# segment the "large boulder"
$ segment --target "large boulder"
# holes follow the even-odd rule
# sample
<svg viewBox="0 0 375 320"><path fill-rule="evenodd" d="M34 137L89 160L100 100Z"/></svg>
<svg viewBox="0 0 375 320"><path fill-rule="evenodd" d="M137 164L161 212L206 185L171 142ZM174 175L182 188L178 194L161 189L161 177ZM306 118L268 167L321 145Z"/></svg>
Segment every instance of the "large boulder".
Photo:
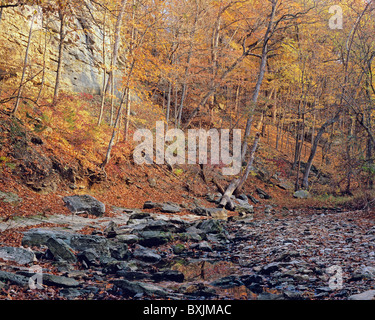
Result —
<svg viewBox="0 0 375 320"><path fill-rule="evenodd" d="M36 228L25 231L22 240L22 245L25 246L33 247L34 246L39 247L42 245L47 245L47 241L52 237L56 239L60 239L64 241L69 244L71 239L73 235L73 233L64 231L60 231L49 229L37 228Z"/></svg>
<svg viewBox="0 0 375 320"><path fill-rule="evenodd" d="M57 261L64 261L72 263L75 263L77 260L72 248L65 242L63 240L54 238L55 237L51 237L46 243L50 251L54 257Z"/></svg>
<svg viewBox="0 0 375 320"><path fill-rule="evenodd" d="M64 203L73 214L78 213L85 213L93 215L100 217L101 216L105 213L105 206L104 204L93 197L89 195L75 195L73 196L68 196L63 198Z"/></svg>

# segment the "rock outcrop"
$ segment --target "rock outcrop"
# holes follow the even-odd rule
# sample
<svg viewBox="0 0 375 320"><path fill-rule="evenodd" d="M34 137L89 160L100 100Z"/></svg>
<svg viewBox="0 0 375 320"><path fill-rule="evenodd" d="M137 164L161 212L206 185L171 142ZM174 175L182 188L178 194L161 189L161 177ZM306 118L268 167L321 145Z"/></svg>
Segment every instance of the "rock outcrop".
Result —
<svg viewBox="0 0 375 320"><path fill-rule="evenodd" d="M45 57L45 84L47 88L52 88L55 81L58 57L60 22L57 14L43 12L39 6L23 6L3 9L0 24L1 28L0 39L1 44L0 53L0 81L5 81L11 87L19 82L27 44L32 14L36 12L34 20L31 46L29 51L30 75L35 76L31 81L35 86L41 83L42 71ZM97 23L101 18L97 10L93 9L89 1L83 1L82 9L75 12L71 18L67 19L65 49L63 56L63 65L61 89L72 92L80 92L92 94L99 94L102 88L103 76L102 58L103 32ZM106 63L110 62L109 52L110 46L109 37L106 37L105 42L107 50Z"/></svg>

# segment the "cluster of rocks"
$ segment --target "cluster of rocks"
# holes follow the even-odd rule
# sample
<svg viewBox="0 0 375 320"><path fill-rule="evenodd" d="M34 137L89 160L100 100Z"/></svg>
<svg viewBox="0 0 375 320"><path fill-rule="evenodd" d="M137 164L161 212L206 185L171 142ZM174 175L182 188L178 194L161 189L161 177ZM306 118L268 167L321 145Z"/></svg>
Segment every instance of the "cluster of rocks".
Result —
<svg viewBox="0 0 375 320"><path fill-rule="evenodd" d="M34 274L29 270L32 265L47 261L52 262L61 275L56 275L44 269L42 273L43 285L50 285L65 288L60 292L64 297L72 298L92 295L96 297L101 288L76 279L88 279L114 285L111 292L124 297L158 296L174 298L182 298L183 293L158 286L154 283L165 281L180 283L184 282L184 274L180 271L172 270L174 256L187 257L200 256L200 252L204 254L216 250L225 250L221 241L227 242L225 231L218 220L199 220L193 223L185 221L179 218L172 218L168 220L155 219L148 213L139 212L131 214L125 224L120 226L113 222L109 223L103 231L96 231L89 235L69 232L59 229L34 228L25 232L22 241L23 248L0 247L0 258L23 265L16 273L11 271L1 271L0 278L2 288L7 283L25 287L30 285L29 281Z"/></svg>
<svg viewBox="0 0 375 320"><path fill-rule="evenodd" d="M211 209L197 206L192 211L201 216L192 221L171 215L154 214L129 210L123 223L111 221L102 229L94 229L91 234L71 232L58 228L35 228L24 232L21 248L0 247L0 259L16 262L18 266L2 265L0 272L0 288L15 285L30 289L30 279L34 279L35 273L31 267L41 265L52 265L51 270L46 267L41 271L43 286L53 286L58 288L58 296L69 299L157 298L168 299L220 299L224 298L277 299L373 299L375 280L375 229L370 227L372 222L361 219L355 222L350 214L343 213L287 216L281 219L273 215L263 216L259 219L252 214L240 215L228 219L224 209ZM146 202L144 207L170 212L182 208L175 204ZM242 196L237 200L239 206L248 204L248 199ZM212 201L220 197L213 194Z"/></svg>

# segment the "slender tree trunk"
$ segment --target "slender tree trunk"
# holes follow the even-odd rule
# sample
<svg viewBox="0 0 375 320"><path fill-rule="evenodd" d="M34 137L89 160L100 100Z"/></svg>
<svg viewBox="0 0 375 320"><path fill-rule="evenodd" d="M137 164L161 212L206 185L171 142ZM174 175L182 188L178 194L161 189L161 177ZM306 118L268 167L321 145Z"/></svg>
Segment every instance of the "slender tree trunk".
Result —
<svg viewBox="0 0 375 320"><path fill-rule="evenodd" d="M190 70L191 65L191 61L193 54L193 49L194 39L196 32L199 15L199 10L198 5L197 3L195 18L193 28L191 34L191 38L189 50L187 58L184 77L184 81L182 87L182 93L179 110L178 113L178 118L177 127L180 128L181 126L181 122L184 104L186 98L187 92L188 87L187 82Z"/></svg>
<svg viewBox="0 0 375 320"><path fill-rule="evenodd" d="M244 160L247 150L247 141L250 134L253 117L253 113L256 108L258 99L265 74L266 70L268 54L268 45L270 38L272 35L272 31L274 24L275 14L276 16L277 0L272 0L272 8L270 18L267 29L264 36L262 49L261 62L259 68L258 77L254 92L252 98L251 115L248 117L246 126L244 139L242 147L242 159Z"/></svg>
<svg viewBox="0 0 375 320"><path fill-rule="evenodd" d="M130 94L130 90L128 87L126 97L126 113L125 118L126 116L125 125L125 136L124 140L127 141L128 141L129 129L130 118L131 112L131 105Z"/></svg>
<svg viewBox="0 0 375 320"><path fill-rule="evenodd" d="M322 136L328 127L332 125L339 120L339 117L340 111L338 111L335 116L331 119L330 119L325 123L322 126L319 130L314 140L311 150L309 158L307 162L304 174L302 185L303 188L308 189L309 185L308 181L313 161L317 151L318 145Z"/></svg>
<svg viewBox="0 0 375 320"><path fill-rule="evenodd" d="M58 96L60 87L61 76L62 70L63 55L64 49L64 43L66 34L65 33L65 14L60 11L59 10L60 28L60 40L59 45L58 62L56 76L54 92L53 99L53 105L55 105L57 101Z"/></svg>
<svg viewBox="0 0 375 320"><path fill-rule="evenodd" d="M38 94L36 101L36 103L37 105L42 95L43 87L44 89L45 79L46 59L47 47L47 32L45 32L44 44L43 59L42 75L40 88Z"/></svg>
<svg viewBox="0 0 375 320"><path fill-rule="evenodd" d="M171 81L168 81L168 93L167 102L166 119L166 131L168 131L169 124L170 118L170 111L171 101L172 89L172 85Z"/></svg>
<svg viewBox="0 0 375 320"><path fill-rule="evenodd" d="M123 92L122 95L122 99L121 99L116 118L113 129L112 134L107 150L106 154L105 159L101 165L101 168L105 168L105 167L109 162L111 156L111 152L114 144L115 143L115 139L117 135L119 122L121 117L123 106L127 93L127 88L125 87Z"/></svg>
<svg viewBox="0 0 375 320"><path fill-rule="evenodd" d="M111 64L113 67L110 71L107 81L107 84L103 93L105 95L109 88L109 86L112 82L114 76L113 69L116 66L118 58L118 53L120 45L120 36L121 26L123 18L125 12L125 8L127 3L127 0L122 0L121 2L119 14L118 14L115 27L115 38L113 48L112 56L112 60Z"/></svg>
<svg viewBox="0 0 375 320"><path fill-rule="evenodd" d="M29 50L31 42L33 25L35 17L35 13L34 13L31 20L30 28L29 30L28 41L25 54L23 69L21 79L20 85L19 87L17 96L14 108L12 112L12 114L16 114L16 113L18 109L22 92L23 88L23 84L26 72L26 69L28 64L28 60Z"/></svg>
<svg viewBox="0 0 375 320"><path fill-rule="evenodd" d="M106 12L105 10L104 16L102 30L103 35L102 46L102 51L103 71L103 78L102 93L100 111L98 121L98 125L100 125L101 124L104 110L105 99L106 93L105 95L106 85L106 72L107 74L106 66L105 47L105 38L106 32L105 28L106 18Z"/></svg>
<svg viewBox="0 0 375 320"><path fill-rule="evenodd" d="M255 139L246 168L243 174L240 178L236 179L233 180L228 187L223 195L219 205L222 207L227 207L231 210L233 210L234 206L230 198L232 194L236 194L237 195L241 192L243 185L247 179L251 169L255 156L256 151L259 143L260 138L260 134L258 133L257 132Z"/></svg>

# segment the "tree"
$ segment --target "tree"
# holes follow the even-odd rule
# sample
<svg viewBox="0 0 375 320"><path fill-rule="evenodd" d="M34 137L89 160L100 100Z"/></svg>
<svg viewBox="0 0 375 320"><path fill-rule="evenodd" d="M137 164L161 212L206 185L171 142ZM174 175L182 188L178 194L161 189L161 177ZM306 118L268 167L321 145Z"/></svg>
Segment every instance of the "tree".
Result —
<svg viewBox="0 0 375 320"><path fill-rule="evenodd" d="M28 65L28 62L29 50L31 42L33 26L36 13L34 12L31 19L29 33L27 45L25 53L25 56L23 68L21 79L16 100L15 105L12 112L13 116L17 112L19 105L23 88L25 75L26 73L26 69Z"/></svg>

